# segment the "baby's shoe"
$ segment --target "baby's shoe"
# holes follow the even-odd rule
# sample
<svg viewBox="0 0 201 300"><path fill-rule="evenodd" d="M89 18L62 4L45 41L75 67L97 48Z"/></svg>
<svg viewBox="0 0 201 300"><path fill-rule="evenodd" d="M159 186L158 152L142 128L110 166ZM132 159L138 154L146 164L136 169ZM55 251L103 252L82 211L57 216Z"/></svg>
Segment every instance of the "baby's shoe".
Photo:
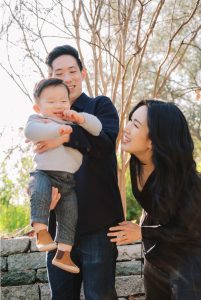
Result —
<svg viewBox="0 0 201 300"><path fill-rule="evenodd" d="M57 248L57 244L54 242L49 233L46 229L42 229L44 230L40 230L36 235L36 245L39 251L49 251L53 250Z"/></svg>
<svg viewBox="0 0 201 300"><path fill-rule="evenodd" d="M52 261L52 264L66 271L73 273L79 273L80 271L80 269L75 265L71 259L69 251L63 251L58 249L56 254Z"/></svg>

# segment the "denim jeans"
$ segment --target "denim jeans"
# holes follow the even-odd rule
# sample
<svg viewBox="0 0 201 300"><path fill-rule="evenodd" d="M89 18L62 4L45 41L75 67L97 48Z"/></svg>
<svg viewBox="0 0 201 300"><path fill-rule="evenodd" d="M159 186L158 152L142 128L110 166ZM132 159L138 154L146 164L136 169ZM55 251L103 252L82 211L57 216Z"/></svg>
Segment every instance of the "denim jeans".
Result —
<svg viewBox="0 0 201 300"><path fill-rule="evenodd" d="M75 229L77 221L77 201L74 189L74 184L75 186L73 175L67 172L55 171L45 171L37 170L30 173L30 177L29 190L31 205L31 223L35 222L44 224L48 225L49 213L52 191L52 186L57 187L61 194L61 198L58 203L55 209L56 216L57 220L57 232L55 237L55 241L66 244L70 245L74 244Z"/></svg>
<svg viewBox="0 0 201 300"><path fill-rule="evenodd" d="M115 244L110 242L109 238L107 236L107 230L102 230L95 233L84 235L78 240L76 241L72 251L72 257L75 263L79 266L81 270L80 274L74 274L66 272L56 267L51 263L56 251L52 251L47 254L47 260L48 276L53 300L80 300L80 291L82 282L83 280L83 287L86 300L117 300L117 296L115 288L115 273L117 253L117 248Z"/></svg>

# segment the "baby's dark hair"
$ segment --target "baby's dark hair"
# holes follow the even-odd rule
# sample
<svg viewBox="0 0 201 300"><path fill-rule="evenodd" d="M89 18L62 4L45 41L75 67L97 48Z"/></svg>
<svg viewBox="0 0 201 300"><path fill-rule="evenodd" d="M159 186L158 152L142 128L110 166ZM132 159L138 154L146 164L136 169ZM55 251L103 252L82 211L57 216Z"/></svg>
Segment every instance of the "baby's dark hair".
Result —
<svg viewBox="0 0 201 300"><path fill-rule="evenodd" d="M50 78L46 79L44 79L40 80L38 83L37 82L34 88L34 94L33 92L34 99L37 103L40 96L41 94L44 89L50 86L54 86L63 85L66 89L68 93L68 97L70 93L70 92L68 87L63 80L55 78Z"/></svg>

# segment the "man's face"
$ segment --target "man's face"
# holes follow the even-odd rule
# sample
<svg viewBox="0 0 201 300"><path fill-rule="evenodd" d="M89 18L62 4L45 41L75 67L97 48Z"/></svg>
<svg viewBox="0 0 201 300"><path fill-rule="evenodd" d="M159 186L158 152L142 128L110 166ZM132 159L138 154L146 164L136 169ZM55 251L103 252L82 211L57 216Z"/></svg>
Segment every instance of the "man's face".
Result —
<svg viewBox="0 0 201 300"><path fill-rule="evenodd" d="M40 113L45 116L53 117L58 119L62 119L63 117L63 111L67 109L67 110L70 109L70 103L69 101L67 89L62 85L57 85L59 86L49 86L45 88L44 89L41 93L39 98L39 102L38 103L34 105L34 110L38 113Z"/></svg>
<svg viewBox="0 0 201 300"><path fill-rule="evenodd" d="M73 56L69 55L62 55L58 57L52 62L52 72L51 77L62 79L67 85L70 91L70 100L71 104L81 95L82 91L82 80L83 80L85 76L85 72L80 70L76 60Z"/></svg>

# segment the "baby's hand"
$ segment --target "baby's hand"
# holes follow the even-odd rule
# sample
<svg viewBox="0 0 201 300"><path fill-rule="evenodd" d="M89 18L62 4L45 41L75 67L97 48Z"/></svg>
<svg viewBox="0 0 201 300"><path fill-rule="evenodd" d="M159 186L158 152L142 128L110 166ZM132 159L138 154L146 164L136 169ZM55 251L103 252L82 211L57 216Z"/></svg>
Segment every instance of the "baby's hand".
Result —
<svg viewBox="0 0 201 300"><path fill-rule="evenodd" d="M59 133L60 135L71 134L72 132L72 127L68 125L61 125L59 129Z"/></svg>
<svg viewBox="0 0 201 300"><path fill-rule="evenodd" d="M85 122L85 119L83 115L73 110L64 110L63 115L63 119L79 124L81 124Z"/></svg>

